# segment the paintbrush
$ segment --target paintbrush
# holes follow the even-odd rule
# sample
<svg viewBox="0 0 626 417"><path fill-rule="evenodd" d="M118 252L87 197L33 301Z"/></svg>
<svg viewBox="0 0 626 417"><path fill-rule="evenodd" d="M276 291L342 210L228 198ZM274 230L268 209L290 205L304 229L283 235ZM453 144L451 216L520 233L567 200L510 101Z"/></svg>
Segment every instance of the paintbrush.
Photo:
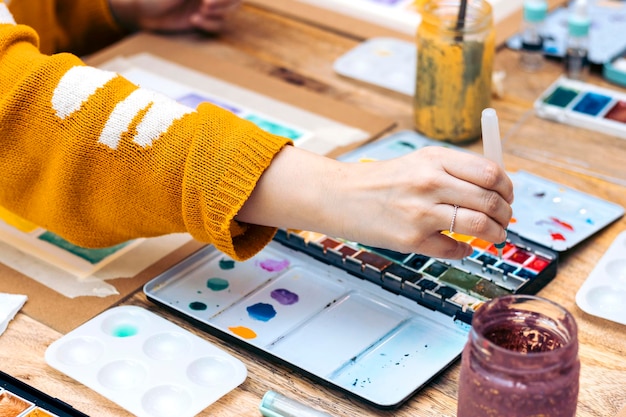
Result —
<svg viewBox="0 0 626 417"><path fill-rule="evenodd" d="M502 167L504 167L502 153L502 148L500 136L498 118L495 109L491 108L487 108L482 111L481 118L482 137L483 145L483 152L485 157L495 162ZM498 257L502 258L502 253L506 243L506 238L503 242L494 244L497 250Z"/></svg>
<svg viewBox="0 0 626 417"><path fill-rule="evenodd" d="M461 0L459 10L457 17L456 28L457 31L460 32L464 29L467 9L467 0ZM463 35L458 35L454 38L459 42L463 42Z"/></svg>

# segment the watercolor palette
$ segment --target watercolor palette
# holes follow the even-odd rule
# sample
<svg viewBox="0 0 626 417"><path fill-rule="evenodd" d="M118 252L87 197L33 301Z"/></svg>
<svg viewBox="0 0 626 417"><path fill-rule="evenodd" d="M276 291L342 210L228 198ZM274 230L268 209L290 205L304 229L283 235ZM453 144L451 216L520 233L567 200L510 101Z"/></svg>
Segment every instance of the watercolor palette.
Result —
<svg viewBox="0 0 626 417"><path fill-rule="evenodd" d="M508 242L503 259L498 259L493 244L475 240L476 250L469 259L450 261L368 247L311 232L279 230L273 242L250 260L237 263L209 245L145 285L144 291L150 300L186 318L201 328L294 368L316 380L340 389L382 409L398 406L456 360L462 351L474 310L487 300L501 295L522 292L536 292L556 275L557 253L516 243L514 238Z"/></svg>
<svg viewBox="0 0 626 417"><path fill-rule="evenodd" d="M513 206L513 217L508 229L509 234L517 234L524 242L532 242L558 252L563 252L573 247L621 217L624 213L624 208L619 205L523 171L508 173L514 185L515 199ZM444 146L455 149L464 150L459 147L430 139L413 131L402 131L388 136L378 141L367 144L339 158L344 161L361 162L394 158L427 146Z"/></svg>
<svg viewBox="0 0 626 417"><path fill-rule="evenodd" d="M626 231L620 233L591 272L577 293L576 302L581 309L589 314L626 325L626 290Z"/></svg>
<svg viewBox="0 0 626 417"><path fill-rule="evenodd" d="M0 416L5 417L88 417L87 415L75 409L68 404L41 391L1 371L0 372Z"/></svg>
<svg viewBox="0 0 626 417"><path fill-rule="evenodd" d="M52 343L45 352L45 359L49 365L75 379L139 417L179 417L194 416L243 382L247 376L247 370L242 362L198 336L145 309L135 306L122 306L107 310Z"/></svg>
<svg viewBox="0 0 626 417"><path fill-rule="evenodd" d="M540 117L575 126L593 130L626 139L626 93L615 90L600 87L587 83L568 79L562 75L535 101L534 106L536 113Z"/></svg>

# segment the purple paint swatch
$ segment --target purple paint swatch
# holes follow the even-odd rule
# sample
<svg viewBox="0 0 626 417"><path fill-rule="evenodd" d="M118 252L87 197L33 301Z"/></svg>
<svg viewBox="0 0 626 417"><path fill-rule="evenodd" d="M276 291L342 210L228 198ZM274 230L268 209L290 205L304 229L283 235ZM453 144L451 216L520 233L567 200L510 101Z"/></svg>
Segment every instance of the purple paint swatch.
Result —
<svg viewBox="0 0 626 417"><path fill-rule="evenodd" d="M246 308L247 311L250 317L253 319L266 322L276 316L276 312L271 304L262 303L258 303L253 305Z"/></svg>
<svg viewBox="0 0 626 417"><path fill-rule="evenodd" d="M263 269L269 272L278 272L283 270L289 266L289 261L285 259L286 260L282 260L269 259L258 262L258 265Z"/></svg>
<svg viewBox="0 0 626 417"><path fill-rule="evenodd" d="M297 303L299 300L299 296L296 294L286 289L276 289L271 292L271 297L281 304L284 305L291 305Z"/></svg>

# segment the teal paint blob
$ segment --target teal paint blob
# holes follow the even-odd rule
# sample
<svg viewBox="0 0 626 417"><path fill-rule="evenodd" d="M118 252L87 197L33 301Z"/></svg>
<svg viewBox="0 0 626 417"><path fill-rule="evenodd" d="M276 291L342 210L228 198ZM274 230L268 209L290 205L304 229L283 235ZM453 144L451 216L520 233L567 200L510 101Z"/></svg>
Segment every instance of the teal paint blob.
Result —
<svg viewBox="0 0 626 417"><path fill-rule="evenodd" d="M213 291L221 291L226 289L229 287L229 283L227 280L220 278L210 278L207 282L207 287Z"/></svg>
<svg viewBox="0 0 626 417"><path fill-rule="evenodd" d="M195 301L197 302L192 302L189 304L189 308L192 310L198 311L202 311L207 309L207 305L205 303Z"/></svg>
<svg viewBox="0 0 626 417"><path fill-rule="evenodd" d="M225 270L229 270L234 269L235 265L235 261L234 260L226 259L220 259L219 264L220 269Z"/></svg>
<svg viewBox="0 0 626 417"><path fill-rule="evenodd" d="M133 336L137 334L138 330L135 326L127 324L123 324L113 329L112 335L115 337L119 337L121 338Z"/></svg>

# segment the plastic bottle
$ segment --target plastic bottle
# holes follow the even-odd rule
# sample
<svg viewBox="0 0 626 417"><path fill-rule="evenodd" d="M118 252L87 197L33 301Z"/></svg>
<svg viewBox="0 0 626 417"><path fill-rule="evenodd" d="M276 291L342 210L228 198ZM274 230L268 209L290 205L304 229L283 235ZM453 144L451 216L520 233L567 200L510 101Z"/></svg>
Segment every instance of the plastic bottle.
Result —
<svg viewBox="0 0 626 417"><path fill-rule="evenodd" d="M578 80L583 80L586 76L588 72L588 58L590 18L589 19L587 0L575 0L571 8L568 18L568 32L565 62L565 70L568 78Z"/></svg>
<svg viewBox="0 0 626 417"><path fill-rule="evenodd" d="M529 71L535 71L541 68L544 60L543 49L542 27L546 17L548 8L546 0L525 0L523 4L523 16L522 39L520 62L523 69Z"/></svg>

